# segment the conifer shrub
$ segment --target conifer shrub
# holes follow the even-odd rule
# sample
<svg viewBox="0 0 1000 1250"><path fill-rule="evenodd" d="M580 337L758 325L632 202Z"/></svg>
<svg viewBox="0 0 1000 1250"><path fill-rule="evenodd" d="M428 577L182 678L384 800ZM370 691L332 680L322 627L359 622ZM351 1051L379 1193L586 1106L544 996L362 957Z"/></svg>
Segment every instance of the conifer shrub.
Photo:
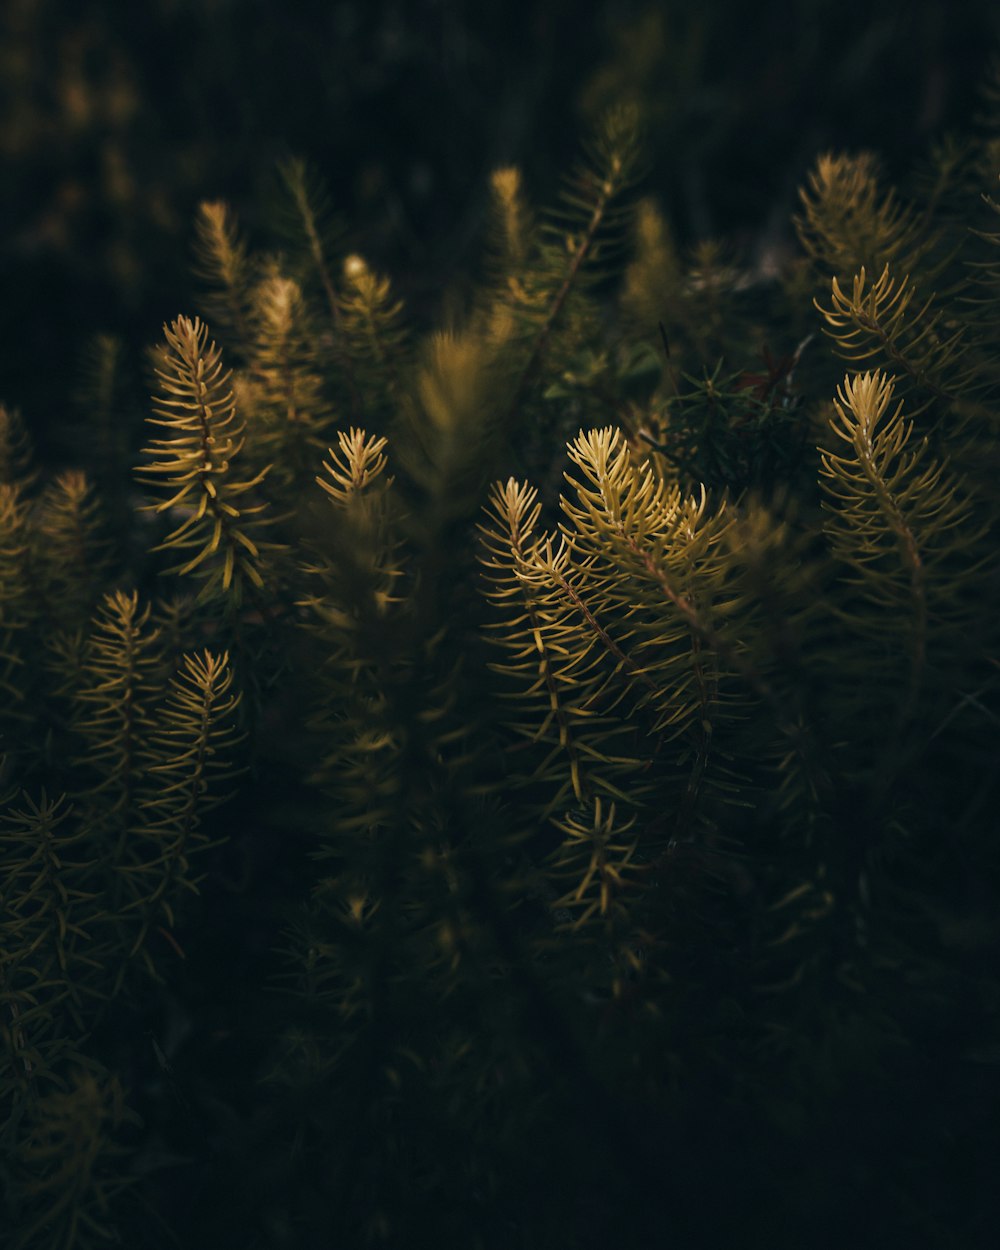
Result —
<svg viewBox="0 0 1000 1250"><path fill-rule="evenodd" d="M105 1246L630 1246L979 1244L990 1225L986 1158L997 1104L996 731L1000 713L997 468L1000 113L978 135L933 152L909 199L884 184L873 155L822 155L801 190L800 257L777 277L756 273L711 243L680 254L654 201L634 195L644 167L638 116L609 112L553 209L535 211L513 167L492 175L492 225L470 299L436 333L418 337L387 277L347 247L325 190L301 161L283 165L284 212L273 251L251 246L227 205L203 203L195 224L201 307L169 322L147 361L152 399L140 449L116 384L122 354L110 338L93 343L86 453L79 468L45 475L18 412L0 413L0 857L1 1178L12 1246L25 1250Z"/></svg>

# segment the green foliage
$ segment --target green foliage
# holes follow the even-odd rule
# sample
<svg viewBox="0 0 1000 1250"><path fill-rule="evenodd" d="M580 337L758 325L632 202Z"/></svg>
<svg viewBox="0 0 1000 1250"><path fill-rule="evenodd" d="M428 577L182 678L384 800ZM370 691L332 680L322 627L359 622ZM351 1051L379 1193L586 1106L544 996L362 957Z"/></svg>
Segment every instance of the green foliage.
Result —
<svg viewBox="0 0 1000 1250"><path fill-rule="evenodd" d="M627 199L643 163L635 110L607 115L557 209L533 213L514 169L496 171L486 264L465 316L421 338L390 284L347 246L320 182L300 161L284 166L283 252L258 253L223 204L202 205L196 227L212 325L178 316L155 351L154 438L136 475L159 499L130 509L131 539L110 553L95 490L77 470L37 479L19 419L0 409L0 657L6 761L0 780L0 1013L4 1191L23 1250L111 1244L618 1246L737 1244L751 1217L771 1244L815 1244L818 1222L844 1241L839 1192L812 1164L815 1135L831 1137L835 1169L867 1168L873 1239L950 1220L957 1187L926 1188L939 1142L935 1081L953 1070L957 1098L972 1089L969 1065L995 1063L998 986L984 956L996 948L995 774L986 739L1000 718L996 624L995 320L982 311L996 274L962 264L996 241L880 190L870 160L824 157L803 198L805 260L773 282L711 243L682 256L654 203ZM782 1225L780 1193L802 1188L810 1209ZM738 1156L708 1185L723 1139ZM977 1108L963 1105L965 1137L982 1131ZM909 295L916 280L941 282L934 298ZM737 1214L704 1202L717 1184Z"/></svg>
<svg viewBox="0 0 1000 1250"><path fill-rule="evenodd" d="M969 555L987 528L975 529L972 504L958 490L940 462L926 463L927 443L911 448L913 425L904 421L902 401L890 412L894 387L893 380L876 371L847 378L834 403L838 419L832 430L847 446L847 455L821 453L823 485L833 514L826 528L834 557L850 568L850 581L870 610L854 621L861 632L881 634L888 629L897 643L901 624L909 631L909 693L900 714L911 711L926 663L930 631L948 621L954 631L964 609L968 611L962 584L981 569L969 568Z"/></svg>
<svg viewBox="0 0 1000 1250"><path fill-rule="evenodd" d="M31 467L32 452L28 435L22 418L17 410L8 409L5 405L0 405L0 481L4 485L20 485L26 492L33 487L38 475Z"/></svg>
<svg viewBox="0 0 1000 1250"><path fill-rule="evenodd" d="M229 463L243 451L243 426L237 419L233 392L228 388L229 374L223 372L221 352L209 339L206 324L180 316L165 332L167 347L162 369L157 370L162 386L151 422L168 430L170 436L154 440L147 454L157 458L142 466L141 480L172 492L167 500L151 506L158 513L177 509L184 519L155 550L201 548L194 556L169 571L185 574L196 572L207 580L199 593L198 602L220 593L229 594L238 605L247 581L259 589L263 584L258 567L260 552L239 518L256 516L266 505L238 506L232 502L259 484L268 470L242 481L232 478Z"/></svg>
<svg viewBox="0 0 1000 1250"><path fill-rule="evenodd" d="M299 287L290 279L277 276L261 282L255 290L255 321L258 331L250 369L251 405L255 415L256 455L267 454L286 488L301 478L315 460L315 452L323 450L323 436L331 423L330 407L323 394L323 379ZM241 396L246 408L248 396L245 389Z"/></svg>
<svg viewBox="0 0 1000 1250"><path fill-rule="evenodd" d="M937 239L927 236L926 225L910 207L900 203L897 192L891 188L884 194L879 185L876 162L872 153L863 153L855 157L827 154L821 157L800 194L803 210L796 222L800 239L809 258L835 276L847 274L860 263L871 273L888 266L909 274L919 265Z"/></svg>
<svg viewBox="0 0 1000 1250"><path fill-rule="evenodd" d="M516 379L508 421L515 422L522 437L539 436L529 423L538 375L544 368L559 376L570 364L583 342L593 336L593 306L585 297L616 262L628 228L630 209L622 195L640 177L641 141L638 114L624 107L611 110L604 119L586 156L566 180L559 205L545 213L535 226L521 198L517 171L506 169L495 173L492 182L500 239L499 271L494 261L494 279L484 292L479 316L493 339L505 344ZM541 432L547 433L552 422L546 421Z"/></svg>
<svg viewBox="0 0 1000 1250"><path fill-rule="evenodd" d="M120 1084L114 1078L101 1080L86 1070L74 1072L68 1089L51 1091L36 1103L17 1151L19 1194L34 1210L34 1219L29 1216L17 1224L12 1244L18 1248L36 1245L39 1237L62 1249L107 1245L113 1238L112 1210L127 1182L120 1169L120 1160L128 1151L111 1136L130 1117Z"/></svg>
<svg viewBox="0 0 1000 1250"><path fill-rule="evenodd" d="M897 284L892 278L887 264L877 280L866 288L866 272L863 266L855 277L850 296L843 292L834 278L832 286L831 307L824 315L843 355L853 362L862 362L875 357L889 359L903 375L909 374L920 388L934 396L952 400L967 388L971 379L958 369L965 352L962 328L943 334L940 319L929 301L918 308L912 308L913 292L905 278Z"/></svg>
<svg viewBox="0 0 1000 1250"><path fill-rule="evenodd" d="M57 475L44 489L35 504L34 547L32 565L33 576L44 589L39 611L54 628L66 628L89 613L110 571L110 542L97 493L82 471L69 470Z"/></svg>
<svg viewBox="0 0 1000 1250"><path fill-rule="evenodd" d="M225 204L217 201L200 203L196 220L196 274L209 289L204 299L206 313L214 324L246 343L249 337L250 315L250 270L246 244L239 236L234 218Z"/></svg>

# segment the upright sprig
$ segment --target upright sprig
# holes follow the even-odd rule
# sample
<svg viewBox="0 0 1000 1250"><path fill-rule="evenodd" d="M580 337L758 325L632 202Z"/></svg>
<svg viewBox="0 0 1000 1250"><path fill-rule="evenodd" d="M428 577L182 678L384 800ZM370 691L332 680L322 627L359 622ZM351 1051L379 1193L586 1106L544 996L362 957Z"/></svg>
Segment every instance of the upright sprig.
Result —
<svg viewBox="0 0 1000 1250"><path fill-rule="evenodd" d="M634 238L633 259L626 268L619 303L627 324L641 334L650 335L659 323L666 321L673 331L674 324L683 324L685 307L684 288L686 280L683 265L670 225L653 197L644 197L637 204L633 228Z"/></svg>
<svg viewBox="0 0 1000 1250"><path fill-rule="evenodd" d="M676 483L659 479L649 461L635 462L621 431L607 428L581 433L567 449L578 475L566 475L576 495L562 498L566 533L578 559L585 562L593 584L601 586L607 609L622 620L623 634L635 648L633 669L624 668L641 705L656 708L655 729L672 737L711 717L709 703L716 704L717 662L732 663L737 650L734 643L725 644L715 624L715 602L723 588L728 555L722 539L729 520L724 503L712 508L704 488L696 495L685 495ZM698 696L691 701L676 696L687 690ZM700 676L691 684L688 665Z"/></svg>
<svg viewBox="0 0 1000 1250"><path fill-rule="evenodd" d="M340 274L346 250L346 227L334 209L329 189L321 176L301 158L293 157L278 166L279 200L275 217L276 228L288 244L287 274L299 284L309 307L310 341L320 359L334 363L333 379L339 407L345 407L354 422L361 421L362 397L355 374L355 364L345 336L346 329L341 304Z"/></svg>
<svg viewBox="0 0 1000 1250"><path fill-rule="evenodd" d="M65 470L47 485L37 502L33 515L33 567L40 594L44 596L46 616L57 628L79 628L85 623L108 579L111 569L110 546L107 523L99 497L88 477L80 470Z"/></svg>
<svg viewBox="0 0 1000 1250"><path fill-rule="evenodd" d="M172 492L165 501L147 506L149 510L181 515L184 519L155 550L198 551L169 571L183 575L194 574L206 580L196 600L204 602L221 594L240 604L246 584L262 590L261 551L250 534L266 504L246 505L241 499L265 478L268 468L243 481L235 476L231 464L242 452L244 424L238 419L228 371L224 371L221 350L208 339L208 328L202 321L181 316L165 328L166 348L157 372L162 388L154 400L154 416L146 419L169 432L165 438L154 439L145 454L152 458L136 472L139 481Z"/></svg>
<svg viewBox="0 0 1000 1250"><path fill-rule="evenodd" d="M837 277L833 277L829 308L816 303L827 324L827 332L836 342L841 355L857 365L879 360L898 374L908 378L924 396L921 408L913 407L913 414L937 400L947 404L974 393L977 371L969 362L965 328L949 319L932 296L917 302L908 274L897 280L886 265L873 282L864 266L854 275L850 292L843 290Z"/></svg>
<svg viewBox="0 0 1000 1250"><path fill-rule="evenodd" d="M38 471L33 466L34 454L32 444L23 418L18 410L0 403L0 485L18 485L26 494L31 491L38 479Z"/></svg>
<svg viewBox="0 0 1000 1250"><path fill-rule="evenodd" d="M498 363L499 343L487 341L474 332L439 333L432 336L414 382L420 407L413 407L410 420L399 425L397 442L401 457L412 478L425 491L428 502L424 541L432 547L441 541L436 535L451 522L468 520L478 509L494 459L503 447L502 388Z"/></svg>
<svg viewBox="0 0 1000 1250"><path fill-rule="evenodd" d="M521 271L528 261L530 248L534 239L535 221L524 196L521 173L516 166L504 166L493 171L490 179L491 203L485 266L488 277L498 294L502 293L513 275Z"/></svg>
<svg viewBox="0 0 1000 1250"><path fill-rule="evenodd" d="M254 336L249 349L248 365L241 381L241 409L251 420L252 441L248 449L257 465L273 464L267 487L278 493L281 502L293 509L313 476L318 458L328 440L333 414L322 369L320 344L299 283L276 272L263 278L253 290Z"/></svg>
<svg viewBox="0 0 1000 1250"><path fill-rule="evenodd" d="M157 630L150 627L151 606L140 606L137 592L116 591L106 595L95 615L84 650L80 685L74 693L79 710L73 726L86 748L74 762L84 770L81 793L95 810L91 811L92 837L108 841L102 848L108 864L116 869L126 855L130 828L135 818L138 786L142 768L139 756L151 723L152 707L162 694L162 659Z"/></svg>
<svg viewBox="0 0 1000 1250"><path fill-rule="evenodd" d="M908 670L893 721L896 733L912 719L928 669L946 658L935 646L935 635L956 627L969 607L968 583L976 569L971 554L988 527L977 523L970 500L945 462L929 459L927 438L915 445L912 422L904 420L902 400L892 407L895 379L877 370L846 378L837 393L829 428L842 445L839 451L821 450L821 477L830 515L825 527L834 556L846 566L845 580L858 597L841 609L846 625L870 639L902 644ZM884 682L892 670L893 647L879 663Z"/></svg>
<svg viewBox="0 0 1000 1250"><path fill-rule="evenodd" d="M392 637L407 609L398 527L399 511L391 478L387 473L386 440L356 429L338 434L338 447L329 449L323 476L316 479L333 511L330 537L312 560L303 565L311 591L300 603L307 613L303 627L318 638L323 648L320 675L325 697L316 701L312 726L332 748L313 778L328 784L338 778L337 791L346 818L353 822L377 822L387 792L392 792L396 781L383 761L392 757L397 745L384 719L389 715L385 680L391 666Z"/></svg>
<svg viewBox="0 0 1000 1250"><path fill-rule="evenodd" d="M128 498L129 470L133 452L134 425L130 403L132 390L125 347L121 338L108 334L96 334L86 343L83 355L80 383L75 396L78 411L82 419L81 430L86 432L87 445L81 451L93 477L98 482L103 503L121 540L126 540L131 516L131 506Z"/></svg>
<svg viewBox="0 0 1000 1250"><path fill-rule="evenodd" d="M301 276L309 274L322 288L333 327L339 331L339 314L334 276L335 268L343 250L345 227L333 208L327 187L317 173L301 158L293 157L279 164L278 175L284 197L277 223L281 232L296 249L299 255Z"/></svg>
<svg viewBox="0 0 1000 1250"><path fill-rule="evenodd" d="M545 785L547 815L573 803L588 808L596 796L611 798L624 810L656 802L668 804L675 833L690 832L707 788L727 790L727 771L712 744L754 692L775 699L764 677L756 672L734 630L734 605L725 603L725 575L734 557L724 541L729 521L724 508L709 509L706 495L686 498L677 484L659 478L649 460L635 461L620 430L582 431L568 449L577 474L566 474L574 493L562 498L562 535L534 534L540 510L535 490L511 480L492 489L482 557L491 584L486 592L504 616L490 625L509 658L495 667L517 683L509 695L518 714L509 727L537 743L537 761L525 780Z"/></svg>
<svg viewBox="0 0 1000 1250"><path fill-rule="evenodd" d="M242 355L251 340L253 268L246 242L239 231L235 216L227 205L220 201L206 202L199 204L195 225L196 233L196 274L205 282L207 290L203 299L205 310L213 325L218 325L230 341L231 349Z"/></svg>
<svg viewBox="0 0 1000 1250"><path fill-rule="evenodd" d="M232 693L233 677L228 654L205 651L185 656L177 673L170 679L167 695L157 712L143 749L144 781L139 801L139 814L133 836L133 862L121 868L128 881L131 898L128 908L135 931L129 958L141 951L148 970L156 976L155 966L143 948L150 929L160 919L173 928L176 908L185 890L196 894L199 878L192 870L192 859L215 844L201 826L206 814L229 797L220 787L240 772L234 759L235 748L245 737L233 720L241 695Z"/></svg>
<svg viewBox="0 0 1000 1250"><path fill-rule="evenodd" d="M532 749L521 768L512 775L522 784L542 788L538 801L541 816L547 817L573 806L588 806L600 794L626 805L638 801L644 787L635 779L640 762L621 740L623 729L600 699L617 661L608 653L615 644L584 605L577 584L589 570L574 567L570 546L549 533L535 533L542 506L536 489L513 479L493 485L481 532L483 543L481 559L488 581L485 591L497 614L487 625L492 642L507 655L490 666L504 678L512 711L504 718L509 730L523 740L519 750Z"/></svg>
<svg viewBox="0 0 1000 1250"><path fill-rule="evenodd" d="M366 420L380 428L385 428L403 400L408 369L412 354L411 336L403 318L404 304L395 295L389 278L376 272L362 256L352 253L344 259L342 283L336 302L339 330L344 353L351 362L351 380L360 398Z"/></svg>
<svg viewBox="0 0 1000 1250"><path fill-rule="evenodd" d="M558 328L569 343L575 321L567 315L572 300L601 279L625 242L631 209L620 197L641 175L642 146L638 114L626 106L610 110L587 147L586 160L577 164L561 194L561 204L546 213L534 234L534 253L522 273L512 272L491 314L494 322L501 311L520 329L517 339L528 345L517 364L517 374L509 410L511 426L537 380ZM508 231L527 216L514 197L508 173L493 183L497 199L508 198ZM508 265L514 255L508 245Z"/></svg>
<svg viewBox="0 0 1000 1250"><path fill-rule="evenodd" d="M894 188L884 192L879 184L877 164L872 153L865 152L855 156L824 154L799 192L803 211L794 220L802 246L825 281L838 276L842 282L863 265L871 274L889 267L895 272L916 274L937 241L915 210L901 202ZM925 279L933 278L935 271L921 273Z"/></svg>
<svg viewBox="0 0 1000 1250"><path fill-rule="evenodd" d="M0 922L0 1032L5 1046L0 1061L0 1087L5 1103L28 1099L59 1080L60 1064L81 1040L91 1025L93 989L101 982L103 970L98 930L100 916L94 848L88 844L86 829L72 818L72 809L63 795L53 800L43 791L37 801L22 793L20 806L10 806L0 818L0 868L3 874L4 913ZM10 1134L10 1124L0 1126L0 1143Z"/></svg>
<svg viewBox="0 0 1000 1250"><path fill-rule="evenodd" d="M26 632L33 621L37 611L29 576L31 535L28 504L17 485L0 483L0 688L4 695L2 719L6 720L14 714L14 706L25 698L26 675L22 651L26 642Z"/></svg>

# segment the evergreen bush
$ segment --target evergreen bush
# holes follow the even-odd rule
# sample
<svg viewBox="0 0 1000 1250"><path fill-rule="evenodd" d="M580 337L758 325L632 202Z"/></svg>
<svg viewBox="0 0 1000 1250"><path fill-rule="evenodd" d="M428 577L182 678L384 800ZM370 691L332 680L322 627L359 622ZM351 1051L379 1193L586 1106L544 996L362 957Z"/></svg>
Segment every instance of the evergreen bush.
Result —
<svg viewBox="0 0 1000 1250"><path fill-rule="evenodd" d="M909 198L886 186L870 153L820 157L800 197L801 256L776 276L709 244L681 253L655 201L630 196L644 169L639 115L623 107L607 113L555 207L536 213L513 167L494 172L490 236L469 298L436 333L416 335L389 280L353 251L319 181L300 160L283 165L280 245L252 248L225 204L203 203L195 223L203 315L174 318L147 360L153 397L146 447L133 456L114 340L94 341L85 465L45 476L17 411L0 412L0 728L3 734L0 949L0 1170L12 1247L27 1250L105 1246L628 1246L986 1244L998 1063L996 727L1000 719L997 536L999 90L981 133L934 151Z"/></svg>

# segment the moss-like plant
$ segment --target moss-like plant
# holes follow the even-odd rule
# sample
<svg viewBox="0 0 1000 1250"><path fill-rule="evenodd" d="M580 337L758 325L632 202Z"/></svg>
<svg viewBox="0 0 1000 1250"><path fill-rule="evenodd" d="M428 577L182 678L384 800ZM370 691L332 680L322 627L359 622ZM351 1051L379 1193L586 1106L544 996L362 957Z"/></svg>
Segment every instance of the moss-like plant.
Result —
<svg viewBox="0 0 1000 1250"><path fill-rule="evenodd" d="M802 257L780 280L750 272L716 246L682 258L653 202L628 199L643 167L637 115L610 113L554 211L534 213L514 169L497 170L486 264L463 317L420 340L388 279L351 251L316 178L295 160L282 168L284 250L258 252L223 204L202 205L196 229L208 320L178 316L154 352L154 437L138 466L131 541L110 543L100 493L75 471L40 482L20 419L0 408L0 714L7 760L0 778L0 1007L3 1185L18 1248L161 1245L623 1246L757 1244L853 1243L840 1188L863 1194L873 1244L893 1234L918 1244L974 1244L979 1209L950 1224L961 1182L929 1183L945 1141L930 1081L952 1080L951 1148L970 1158L983 1125L966 1073L997 1061L995 776L989 742L1000 716L996 621L997 242L973 194L967 231L947 195L911 205L880 186L871 157L823 157L803 192ZM984 138L962 175L989 192L995 140ZM114 353L97 346L106 396Z"/></svg>

